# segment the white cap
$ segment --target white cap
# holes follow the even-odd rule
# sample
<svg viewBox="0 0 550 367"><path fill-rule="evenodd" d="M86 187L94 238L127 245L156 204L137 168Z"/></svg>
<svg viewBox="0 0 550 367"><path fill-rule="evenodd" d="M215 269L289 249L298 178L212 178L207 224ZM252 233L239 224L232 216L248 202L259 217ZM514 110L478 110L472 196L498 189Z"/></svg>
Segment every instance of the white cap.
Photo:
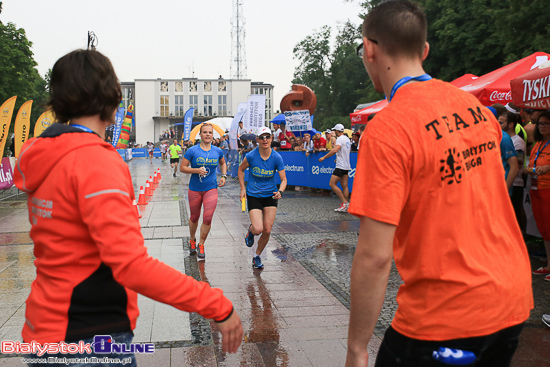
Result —
<svg viewBox="0 0 550 367"><path fill-rule="evenodd" d="M334 130L342 132L344 131L344 126L341 124L337 124L331 129Z"/></svg>
<svg viewBox="0 0 550 367"><path fill-rule="evenodd" d="M257 132L256 136L259 137L264 134L270 134L271 136L271 131L268 127L264 126L265 127L260 128Z"/></svg>

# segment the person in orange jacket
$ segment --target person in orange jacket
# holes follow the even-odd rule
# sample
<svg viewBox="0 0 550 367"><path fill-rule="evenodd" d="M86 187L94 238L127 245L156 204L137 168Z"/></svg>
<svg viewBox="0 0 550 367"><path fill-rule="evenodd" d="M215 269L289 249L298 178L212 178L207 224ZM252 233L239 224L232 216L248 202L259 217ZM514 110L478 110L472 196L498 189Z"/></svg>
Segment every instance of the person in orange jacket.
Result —
<svg viewBox="0 0 550 367"><path fill-rule="evenodd" d="M138 316L137 293L187 312L196 312L207 318L215 320L223 338L222 349L226 352L236 352L242 340L243 332L241 321L232 304L223 294L221 289L212 288L205 282L199 282L148 255L136 213L132 203L135 198L129 169L112 146L104 142L105 128L113 123L117 106L122 98L119 82L109 59L95 50L76 50L59 59L53 67L50 84L50 105L59 123L53 124L40 137L31 139L22 147L14 179L17 187L28 194L28 205L37 274L26 302L26 320L22 333L24 342L52 343L85 341L97 335L112 335L114 340L131 340Z"/></svg>

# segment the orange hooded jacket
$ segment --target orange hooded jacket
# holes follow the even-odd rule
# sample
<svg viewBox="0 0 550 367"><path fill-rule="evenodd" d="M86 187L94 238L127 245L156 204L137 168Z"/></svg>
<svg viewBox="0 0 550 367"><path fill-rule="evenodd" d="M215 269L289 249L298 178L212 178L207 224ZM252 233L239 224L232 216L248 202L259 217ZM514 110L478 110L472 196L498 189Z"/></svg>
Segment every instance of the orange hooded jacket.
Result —
<svg viewBox="0 0 550 367"><path fill-rule="evenodd" d="M136 213L132 203L135 197L129 169L112 146L104 142L98 135L65 124L54 124L39 137L28 140L22 148L14 175L15 185L28 194L29 219L32 225L30 235L33 241L37 276L31 287L31 292L26 302L26 322L23 329L24 342L36 341L40 343L79 340L102 334L129 331L135 328L139 313L136 292L184 311L195 312L218 321L228 318L233 313L233 306L220 289L212 288L206 283L197 281L148 255Z"/></svg>

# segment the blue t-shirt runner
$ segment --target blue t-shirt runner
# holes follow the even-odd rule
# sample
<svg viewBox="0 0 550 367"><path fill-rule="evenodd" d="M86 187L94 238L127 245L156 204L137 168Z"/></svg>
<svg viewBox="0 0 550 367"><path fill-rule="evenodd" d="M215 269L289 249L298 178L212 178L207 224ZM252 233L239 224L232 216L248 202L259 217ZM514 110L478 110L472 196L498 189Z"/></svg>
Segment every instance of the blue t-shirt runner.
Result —
<svg viewBox="0 0 550 367"><path fill-rule="evenodd" d="M507 161L508 159L517 155L513 142L509 134L504 131L502 133L502 138L500 144L501 156L503 165L505 172L505 179L507 179L510 171L510 166ZM509 190L509 195L512 195L513 186Z"/></svg>
<svg viewBox="0 0 550 367"><path fill-rule="evenodd" d="M257 148L245 155L249 165L249 177L246 189L247 195L257 197L271 197L277 190L274 176L279 171L284 170L284 163L282 157L278 152L271 150L271 154L267 160L264 160L260 155L258 148Z"/></svg>
<svg viewBox="0 0 550 367"><path fill-rule="evenodd" d="M198 168L203 167L207 170L207 174L203 177L201 177L197 174L192 174L189 183L189 190L196 191L207 191L218 187L218 183L217 182L216 171L220 158L223 158L223 152L219 147L211 146L209 151L203 150L199 144L188 149L184 156L190 163L191 168Z"/></svg>

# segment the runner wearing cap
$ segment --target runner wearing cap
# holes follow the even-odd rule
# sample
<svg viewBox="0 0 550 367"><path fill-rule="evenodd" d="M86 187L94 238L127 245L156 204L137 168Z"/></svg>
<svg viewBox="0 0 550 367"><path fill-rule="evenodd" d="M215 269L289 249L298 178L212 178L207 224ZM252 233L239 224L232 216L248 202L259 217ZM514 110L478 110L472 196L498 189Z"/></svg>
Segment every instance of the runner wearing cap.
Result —
<svg viewBox="0 0 550 367"><path fill-rule="evenodd" d="M203 218L203 222L200 229L200 237L198 247L197 260L205 260L205 255L204 244L211 228L212 218L217 205L218 197L218 192L217 188L225 186L227 167L222 149L214 146L211 143L213 139L213 126L208 123L203 123L200 128L201 143L194 146L188 149L183 158L180 167L180 171L191 175L189 183L188 197L190 212L189 226L190 234L189 247L191 256L197 253L196 233L202 207L204 207ZM217 183L216 170L219 163L222 175L219 184Z"/></svg>
<svg viewBox="0 0 550 367"><path fill-rule="evenodd" d="M335 211L340 212L347 212L349 204L348 175L349 170L351 170L350 159L350 153L351 145L350 140L344 133L344 127L342 124L338 124L332 129L337 137L334 148L330 150L327 154L319 159L319 162L323 162L327 158L336 154L336 167L332 174L329 184L332 190L334 191L341 201L340 207L336 208ZM341 190L337 185L339 181L343 189Z"/></svg>
<svg viewBox="0 0 550 367"><path fill-rule="evenodd" d="M258 147L246 155L239 168L238 175L241 190L240 195L241 202L246 195L248 203L248 208L251 224L245 239L246 246L252 247L254 243L254 236L261 234L256 251L256 255L251 259L254 269L264 269L260 256L269 241L271 231L276 215L278 201L282 196L287 184L286 174L284 168L284 164L281 155L271 148L271 141L272 137L270 129L266 127L262 127L257 134ZM281 182L278 190L275 181L275 171L278 171ZM245 171L250 167L248 183L245 189Z"/></svg>

